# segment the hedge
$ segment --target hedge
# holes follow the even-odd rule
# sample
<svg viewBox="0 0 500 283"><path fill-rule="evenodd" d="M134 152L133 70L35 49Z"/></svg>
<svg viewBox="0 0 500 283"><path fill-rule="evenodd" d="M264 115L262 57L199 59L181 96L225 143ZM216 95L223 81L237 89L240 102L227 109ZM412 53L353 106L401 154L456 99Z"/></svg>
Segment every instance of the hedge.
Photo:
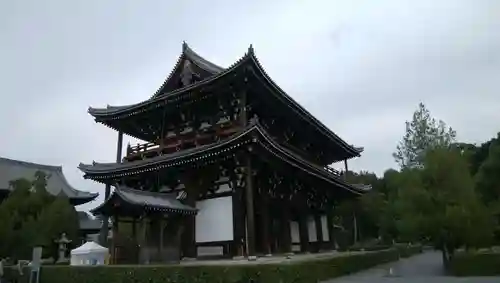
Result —
<svg viewBox="0 0 500 283"><path fill-rule="evenodd" d="M275 283L303 283L316 282L344 275L396 260L400 257L402 250L395 248L383 251L341 255L333 258L304 261L294 261L278 264L258 264L191 266L169 265L127 265L105 266L80 266L76 267L64 266L45 266L41 267L40 283L154 283L158 282L199 283L217 282L222 283L244 283L248 282ZM419 249L404 249L404 255L419 251ZM27 276L18 279L18 283L26 283Z"/></svg>
<svg viewBox="0 0 500 283"><path fill-rule="evenodd" d="M500 275L500 253L491 251L492 252L459 252L454 255L450 263L449 270L450 274L457 276L495 276Z"/></svg>

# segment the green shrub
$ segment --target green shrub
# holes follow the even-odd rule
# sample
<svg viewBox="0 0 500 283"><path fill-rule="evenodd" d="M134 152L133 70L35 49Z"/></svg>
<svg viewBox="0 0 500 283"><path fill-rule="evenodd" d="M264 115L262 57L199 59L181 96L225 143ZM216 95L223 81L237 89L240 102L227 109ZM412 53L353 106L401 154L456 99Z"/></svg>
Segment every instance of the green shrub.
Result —
<svg viewBox="0 0 500 283"><path fill-rule="evenodd" d="M489 276L500 275L500 253L496 252L457 252L453 257L450 263L449 271L452 275L459 276Z"/></svg>
<svg viewBox="0 0 500 283"><path fill-rule="evenodd" d="M400 248L381 251L353 254L347 254L333 258L304 261L295 261L279 264L252 264L224 266L214 266L144 265L84 266L75 267L67 266L41 266L41 272L40 283L154 283L158 282L201 283L215 282L222 283L244 283L248 282L273 283L303 283L316 282L344 275L355 272L398 259L401 252ZM17 282L27 283L27 278L23 277ZM409 249L406 253L414 252Z"/></svg>

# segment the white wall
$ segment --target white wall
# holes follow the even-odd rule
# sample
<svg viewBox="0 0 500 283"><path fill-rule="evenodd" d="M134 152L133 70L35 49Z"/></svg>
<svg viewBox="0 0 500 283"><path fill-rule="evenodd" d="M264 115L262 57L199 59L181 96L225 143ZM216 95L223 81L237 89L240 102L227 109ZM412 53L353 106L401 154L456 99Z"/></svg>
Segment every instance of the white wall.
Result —
<svg viewBox="0 0 500 283"><path fill-rule="evenodd" d="M196 217L196 243L202 243L220 241L229 241L233 240L233 224L232 201L232 197L230 196L197 201L196 206L199 211Z"/></svg>
<svg viewBox="0 0 500 283"><path fill-rule="evenodd" d="M292 243L300 243L300 237L299 230L299 226L297 221L290 221L290 227L291 239Z"/></svg>
<svg viewBox="0 0 500 283"><path fill-rule="evenodd" d="M312 216L308 216L307 219L307 223L309 239L309 242L316 242L317 240L317 236L315 224L314 217Z"/></svg>
<svg viewBox="0 0 500 283"><path fill-rule="evenodd" d="M322 231L323 237L323 241L329 241L329 234L327 218L326 214L321 216Z"/></svg>

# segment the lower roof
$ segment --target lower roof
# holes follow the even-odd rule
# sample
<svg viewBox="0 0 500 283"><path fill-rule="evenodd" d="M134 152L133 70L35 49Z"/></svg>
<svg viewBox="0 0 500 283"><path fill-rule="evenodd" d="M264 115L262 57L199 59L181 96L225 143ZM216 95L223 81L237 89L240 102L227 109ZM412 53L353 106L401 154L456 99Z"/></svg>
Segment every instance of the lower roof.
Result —
<svg viewBox="0 0 500 283"><path fill-rule="evenodd" d="M162 193L137 190L123 186L116 186L110 197L99 206L90 211L94 214L102 214L107 208L124 203L128 205L145 208L147 210L167 213L187 215L193 215L197 213L197 209L188 205L182 203L171 194Z"/></svg>
<svg viewBox="0 0 500 283"><path fill-rule="evenodd" d="M71 203L75 205L83 204L94 200L99 194L78 190L73 187L69 184L62 171L62 167L58 166L46 165L0 157L0 190L9 191L9 192L13 189L9 182L23 178L29 180L33 180L37 172L42 172L46 174L47 178L47 192L55 196L62 194L69 198Z"/></svg>
<svg viewBox="0 0 500 283"><path fill-rule="evenodd" d="M143 160L120 163L106 163L80 164L79 167L84 173L84 177L104 182L108 179L122 178L126 176L138 174L148 171L157 170L164 168L177 166L212 157L225 152L232 151L244 145L252 143L258 144L268 152L292 166L301 170L308 174L355 194L361 194L370 189L367 187L355 186L348 184L338 175L332 173L321 166L311 163L289 150L281 146L273 140L264 128L256 121L252 121L252 124L244 130L225 140L210 144L177 152Z"/></svg>

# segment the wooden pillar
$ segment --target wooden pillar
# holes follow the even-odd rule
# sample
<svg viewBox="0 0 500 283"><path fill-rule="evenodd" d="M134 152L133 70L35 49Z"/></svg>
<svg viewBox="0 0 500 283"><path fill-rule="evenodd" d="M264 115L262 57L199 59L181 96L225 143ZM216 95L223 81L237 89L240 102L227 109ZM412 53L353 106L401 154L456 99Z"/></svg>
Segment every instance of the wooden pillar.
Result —
<svg viewBox="0 0 500 283"><path fill-rule="evenodd" d="M281 231L282 232L281 237L281 251L286 254L288 253L292 253L292 247L291 230L290 226L291 216L291 212L290 207L286 200L284 200L282 206L280 221Z"/></svg>
<svg viewBox="0 0 500 283"><path fill-rule="evenodd" d="M345 170L344 179L348 178L347 177L348 169L348 164L347 159L344 159L344 164Z"/></svg>
<svg viewBox="0 0 500 283"><path fill-rule="evenodd" d="M231 255L234 257L239 257L244 255L244 244L245 226L244 208L243 195L243 188L237 185L238 181L236 180L237 176L233 174L232 186L233 190L232 194L233 232L233 242L231 248Z"/></svg>
<svg viewBox="0 0 500 283"><path fill-rule="evenodd" d="M247 256L249 260L255 260L255 221L254 214L253 181L253 174L251 158L249 154L246 158L245 167L245 186L246 208L246 213L247 235Z"/></svg>
<svg viewBox="0 0 500 283"><path fill-rule="evenodd" d="M317 213L314 216L315 227L317 236L317 250L318 252L322 250L323 250L323 241L324 243L323 234L323 229L321 219L321 215Z"/></svg>
<svg viewBox="0 0 500 283"><path fill-rule="evenodd" d="M187 258L196 258L197 256L196 239L195 235L196 215L185 215L185 221L184 234L182 238L183 250L183 256ZM186 200L186 204L192 207L196 207L196 203L197 195L195 194L195 190L194 188L188 192Z"/></svg>
<svg viewBox="0 0 500 283"><path fill-rule="evenodd" d="M261 188L260 192L261 202L260 206L261 210L261 216L262 224L261 222L262 227L261 232L262 252L266 255L271 255L272 251L271 252L270 233L270 228L271 224L269 212L269 196L267 190Z"/></svg>
<svg viewBox="0 0 500 283"><path fill-rule="evenodd" d="M112 243L111 248L112 246L111 257L111 262L112 264L116 264L117 262L117 246L116 244L118 236L118 222L119 220L117 215L114 215L112 223Z"/></svg>
<svg viewBox="0 0 500 283"><path fill-rule="evenodd" d="M300 212L299 210L298 221L299 230L300 244L301 252L308 252L310 251L309 246L309 235L308 230L307 215L305 211L301 210Z"/></svg>
<svg viewBox="0 0 500 283"><path fill-rule="evenodd" d="M120 131L121 132L118 132L117 150L116 157L116 163L121 163L122 157L123 138L123 132Z"/></svg>

